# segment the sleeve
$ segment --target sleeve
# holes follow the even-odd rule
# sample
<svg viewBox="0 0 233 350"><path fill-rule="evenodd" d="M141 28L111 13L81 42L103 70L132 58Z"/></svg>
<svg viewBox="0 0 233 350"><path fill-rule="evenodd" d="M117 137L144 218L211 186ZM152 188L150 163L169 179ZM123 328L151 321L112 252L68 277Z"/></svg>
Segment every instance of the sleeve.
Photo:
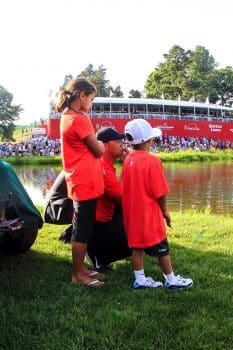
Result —
<svg viewBox="0 0 233 350"><path fill-rule="evenodd" d="M115 196L122 192L122 188L120 183L113 171L107 167L105 167L104 170L105 174L104 179L104 192L107 197L111 197L110 198Z"/></svg>
<svg viewBox="0 0 233 350"><path fill-rule="evenodd" d="M75 132L82 141L85 137L95 134L93 126L89 117L84 115L77 115L73 123L73 125Z"/></svg>
<svg viewBox="0 0 233 350"><path fill-rule="evenodd" d="M150 177L149 183L150 185L150 190L152 194L153 197L157 199L164 195L165 195L170 192L164 173L162 165L160 159L155 159L151 165L149 177Z"/></svg>

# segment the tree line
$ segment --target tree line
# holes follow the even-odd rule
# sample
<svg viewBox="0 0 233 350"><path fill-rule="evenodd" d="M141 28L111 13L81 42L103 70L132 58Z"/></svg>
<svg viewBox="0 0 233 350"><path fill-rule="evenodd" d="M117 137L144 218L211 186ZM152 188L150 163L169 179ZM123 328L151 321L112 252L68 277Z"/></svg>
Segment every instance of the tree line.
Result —
<svg viewBox="0 0 233 350"><path fill-rule="evenodd" d="M87 67L76 76L72 76L70 73L65 76L63 84L60 86L60 90L65 88L68 82L72 79L78 77L83 77L89 80L96 86L97 92L97 96L106 97L123 97L123 93L122 89L120 85L113 87L110 83L106 78L107 69L102 65L98 66L96 70L92 64L91 63ZM129 93L129 97L141 97L141 93L137 90L132 89Z"/></svg>
<svg viewBox="0 0 233 350"><path fill-rule="evenodd" d="M0 85L0 129L1 139L4 140L12 140L13 130L14 132L15 126L14 121L18 120L20 116L20 114L23 110L21 106L22 105L13 105L13 94L7 91L4 87Z"/></svg>
<svg viewBox="0 0 233 350"><path fill-rule="evenodd" d="M143 93L137 90L131 89L127 97L139 98L141 97L171 99L181 99L185 101L192 100L192 101L216 103L229 106L233 101L233 69L230 65L224 68L218 68L218 64L214 58L204 46L196 46L194 50L186 50L175 44L167 53L163 55L164 61L159 63L155 69L150 73L145 82L145 85ZM119 85L115 88L111 86L106 78L106 73L107 69L101 64L96 70L91 63L84 70L77 75L85 77L95 84L97 88L97 96L108 97L123 97L122 87ZM70 74L65 76L64 83L60 88L64 88L70 79L75 78Z"/></svg>
<svg viewBox="0 0 233 350"><path fill-rule="evenodd" d="M205 101L207 97L210 103L216 103L216 101L224 105L229 105L230 101L232 102L233 94L233 69L230 65L224 68L217 68L218 64L206 48L202 46L196 46L194 50L185 50L179 46L176 45L171 48L167 54L164 54L164 61L159 63L155 69L150 73L146 81L145 88L146 97L156 98L175 99L189 100L190 98L195 101Z"/></svg>
<svg viewBox="0 0 233 350"><path fill-rule="evenodd" d="M233 101L233 69L230 65L224 68L218 68L218 64L215 59L205 47L201 46L197 46L192 50L186 50L175 44L167 53L163 55L163 59L148 76L145 81L144 91L140 91L135 89L131 89L127 97L138 98L145 97L152 98L175 99L198 101L206 101L230 106ZM108 97L123 97L123 92L120 85L112 86L106 76L107 70L102 64L96 68L90 63L85 69L75 76L68 74L64 77L63 83L58 90L63 89L71 79L81 76L90 80L97 87L97 96ZM13 122L19 118L20 114L23 110L21 105L12 105L13 95L0 85L0 133L3 139L12 139L13 131L15 126Z"/></svg>

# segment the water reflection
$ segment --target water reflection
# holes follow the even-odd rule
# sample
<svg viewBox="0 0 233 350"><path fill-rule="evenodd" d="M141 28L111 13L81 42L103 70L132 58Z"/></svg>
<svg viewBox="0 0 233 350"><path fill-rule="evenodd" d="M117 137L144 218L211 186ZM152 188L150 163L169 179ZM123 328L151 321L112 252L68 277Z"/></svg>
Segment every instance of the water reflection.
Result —
<svg viewBox="0 0 233 350"><path fill-rule="evenodd" d="M165 164L165 172L171 191L168 197L169 206L173 210L183 211L185 209L204 210L208 207L211 212L220 213L233 213L233 184L232 180L233 176L233 163L228 163L202 162L204 163L176 164Z"/></svg>
<svg viewBox="0 0 233 350"><path fill-rule="evenodd" d="M24 167L15 167L16 172L25 188L28 193L35 204L42 205L45 203L47 195L52 185L61 169L59 168L43 167L45 166L36 167L26 166Z"/></svg>
<svg viewBox="0 0 233 350"><path fill-rule="evenodd" d="M233 162L226 163L204 162L200 163L194 162L189 164L179 163L174 163L164 164L165 175L168 181L171 192L168 196L168 203L170 210L181 211L186 209L201 210L209 208L211 212L218 213L233 213ZM60 170L59 168L43 167L15 167L18 175L34 203L42 205L45 203L46 197L51 186Z"/></svg>

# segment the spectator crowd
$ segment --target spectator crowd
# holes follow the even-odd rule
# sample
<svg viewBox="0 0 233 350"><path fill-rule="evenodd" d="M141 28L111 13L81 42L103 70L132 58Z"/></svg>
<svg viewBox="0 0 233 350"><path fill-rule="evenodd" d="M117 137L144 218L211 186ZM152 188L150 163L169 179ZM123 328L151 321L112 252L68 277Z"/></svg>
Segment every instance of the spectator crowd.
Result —
<svg viewBox="0 0 233 350"><path fill-rule="evenodd" d="M155 152L163 151L168 152L181 151L188 150L203 151L216 150L220 150L233 149L233 142L228 141L216 140L207 138L197 137L186 137L172 136L164 135L159 142L154 143L153 150Z"/></svg>
<svg viewBox="0 0 233 350"><path fill-rule="evenodd" d="M163 135L161 139L152 146L152 151L157 152L161 151L168 152L175 152L187 150L203 151L214 150L220 150L233 149L233 142L227 141L217 140L199 137L183 137L175 136ZM18 143L4 143L0 144L0 158L16 157L47 156L51 156L60 155L61 149L60 140L46 139L37 139L39 140L22 141Z"/></svg>
<svg viewBox="0 0 233 350"><path fill-rule="evenodd" d="M4 143L0 144L0 158L4 158L13 157L15 156L18 157L25 156L23 157L40 156L49 156L60 155L60 142L59 140L45 139L36 139L38 140L22 141L18 143Z"/></svg>

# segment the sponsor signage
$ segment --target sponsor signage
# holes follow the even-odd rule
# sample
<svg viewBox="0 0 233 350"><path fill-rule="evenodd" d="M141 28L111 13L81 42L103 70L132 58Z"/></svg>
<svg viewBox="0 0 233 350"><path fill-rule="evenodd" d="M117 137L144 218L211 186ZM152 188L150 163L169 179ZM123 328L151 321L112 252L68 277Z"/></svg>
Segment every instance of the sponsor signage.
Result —
<svg viewBox="0 0 233 350"><path fill-rule="evenodd" d="M196 123L190 123L186 125L184 125L184 131L193 131L200 132L200 129Z"/></svg>
<svg viewBox="0 0 233 350"><path fill-rule="evenodd" d="M46 128L42 127L36 127L38 128L33 128L32 131L32 135L36 135L34 134L39 135L46 135Z"/></svg>
<svg viewBox="0 0 233 350"><path fill-rule="evenodd" d="M188 137L203 137L216 139L233 141L233 123L227 123L203 121L172 120L166 120L162 121L157 119L147 119L153 127L159 127L162 131L163 135L185 136ZM119 132L123 132L125 125L130 119L122 118L92 118L91 120L94 127L95 131L102 127L112 127L116 128ZM59 133L60 119L49 119L48 124L48 137L55 139L59 139L60 137Z"/></svg>
<svg viewBox="0 0 233 350"><path fill-rule="evenodd" d="M209 127L211 131L211 132L215 133L216 131L217 133L221 132L222 128L222 125L218 124L214 124L210 123L209 126Z"/></svg>

